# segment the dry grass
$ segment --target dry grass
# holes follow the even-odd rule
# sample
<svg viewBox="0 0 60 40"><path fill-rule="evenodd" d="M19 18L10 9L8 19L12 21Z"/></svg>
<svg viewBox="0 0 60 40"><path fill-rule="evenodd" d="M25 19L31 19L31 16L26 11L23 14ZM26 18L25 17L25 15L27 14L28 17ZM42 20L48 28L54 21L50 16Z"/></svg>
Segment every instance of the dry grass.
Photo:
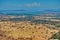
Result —
<svg viewBox="0 0 60 40"><path fill-rule="evenodd" d="M35 25L34 23L26 22L13 22L7 21L9 22L0 22L0 40L47 40L54 34L58 32L58 30L50 29L43 25L44 24L39 24Z"/></svg>

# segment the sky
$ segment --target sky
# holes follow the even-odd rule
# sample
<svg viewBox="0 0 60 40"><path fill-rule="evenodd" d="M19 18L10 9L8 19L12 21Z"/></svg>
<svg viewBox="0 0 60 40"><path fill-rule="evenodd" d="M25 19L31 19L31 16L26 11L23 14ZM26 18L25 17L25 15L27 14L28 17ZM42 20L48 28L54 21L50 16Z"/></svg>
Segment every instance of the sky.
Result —
<svg viewBox="0 0 60 40"><path fill-rule="evenodd" d="M36 11L49 9L60 9L60 0L0 0L0 10L27 10Z"/></svg>

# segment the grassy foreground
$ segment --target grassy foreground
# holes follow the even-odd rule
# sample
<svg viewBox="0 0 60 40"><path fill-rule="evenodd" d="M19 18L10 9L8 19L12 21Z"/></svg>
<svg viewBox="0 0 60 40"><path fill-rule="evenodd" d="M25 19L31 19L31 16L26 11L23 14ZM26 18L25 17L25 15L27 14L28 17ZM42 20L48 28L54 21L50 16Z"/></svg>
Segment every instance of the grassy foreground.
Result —
<svg viewBox="0 0 60 40"><path fill-rule="evenodd" d="M27 21L25 22L26 21L21 22L17 22L7 21L9 22L6 21L4 22L0 22L0 40L47 40L51 37L53 37L51 36L58 32L58 30L52 29L47 28L45 25L41 24L35 24Z"/></svg>

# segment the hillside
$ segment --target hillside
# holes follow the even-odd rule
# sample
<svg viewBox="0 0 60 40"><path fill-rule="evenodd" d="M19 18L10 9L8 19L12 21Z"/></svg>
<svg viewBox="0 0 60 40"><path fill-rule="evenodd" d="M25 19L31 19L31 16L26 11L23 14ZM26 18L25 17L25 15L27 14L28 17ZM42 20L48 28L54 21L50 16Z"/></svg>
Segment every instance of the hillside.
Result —
<svg viewBox="0 0 60 40"><path fill-rule="evenodd" d="M43 24L39 24L35 25L35 24L27 21L25 22L26 21L20 22L14 22L10 21L6 21L4 22L0 22L0 40L47 40L51 37L53 37L51 36L59 31L59 30L52 29L48 28L44 25Z"/></svg>

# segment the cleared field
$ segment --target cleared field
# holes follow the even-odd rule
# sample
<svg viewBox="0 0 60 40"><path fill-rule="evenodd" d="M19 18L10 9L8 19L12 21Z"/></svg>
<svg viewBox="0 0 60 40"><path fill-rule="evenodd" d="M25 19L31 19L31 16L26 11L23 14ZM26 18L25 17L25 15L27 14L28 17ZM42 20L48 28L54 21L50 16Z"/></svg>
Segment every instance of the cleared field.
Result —
<svg viewBox="0 0 60 40"><path fill-rule="evenodd" d="M42 24L35 24L27 21L19 22L6 21L4 22L0 22L0 40L48 40L51 36L52 38L52 34L53 35L59 31L60 30L50 29L48 28Z"/></svg>

